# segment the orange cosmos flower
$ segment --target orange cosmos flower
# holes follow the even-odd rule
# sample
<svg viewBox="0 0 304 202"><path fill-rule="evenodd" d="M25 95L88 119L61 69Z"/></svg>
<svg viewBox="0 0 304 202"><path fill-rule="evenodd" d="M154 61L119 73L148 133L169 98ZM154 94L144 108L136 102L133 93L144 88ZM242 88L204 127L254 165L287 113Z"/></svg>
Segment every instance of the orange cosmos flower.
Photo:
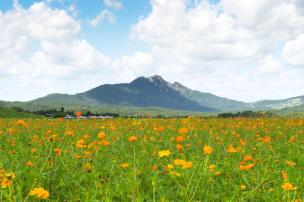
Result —
<svg viewBox="0 0 304 202"><path fill-rule="evenodd" d="M158 166L157 165L153 165L151 169L154 171L157 171L158 170Z"/></svg>
<svg viewBox="0 0 304 202"><path fill-rule="evenodd" d="M293 167L297 164L296 163L292 161L287 160L285 161L286 165L287 165L291 167Z"/></svg>
<svg viewBox="0 0 304 202"><path fill-rule="evenodd" d="M259 138L259 140L265 143L270 143L271 141L271 137L270 136L267 136Z"/></svg>
<svg viewBox="0 0 304 202"><path fill-rule="evenodd" d="M179 134L184 134L188 133L188 129L186 128L183 128L179 129L178 133L179 131Z"/></svg>
<svg viewBox="0 0 304 202"><path fill-rule="evenodd" d="M120 164L120 167L124 169L125 169L129 168L129 164L127 163L124 163Z"/></svg>
<svg viewBox="0 0 304 202"><path fill-rule="evenodd" d="M214 150L211 146L207 145L205 145L203 149L203 152L208 155L210 155L213 151Z"/></svg>
<svg viewBox="0 0 304 202"><path fill-rule="evenodd" d="M193 164L191 163L193 162L187 161L182 165L183 169L188 169L192 168Z"/></svg>
<svg viewBox="0 0 304 202"><path fill-rule="evenodd" d="M244 146L248 143L244 140L241 140L239 141L241 146Z"/></svg>
<svg viewBox="0 0 304 202"><path fill-rule="evenodd" d="M33 167L35 165L30 161L28 161L28 162L24 164L28 167Z"/></svg>
<svg viewBox="0 0 304 202"><path fill-rule="evenodd" d="M76 145L77 148L86 148L87 146L87 145L84 139L81 138L77 140Z"/></svg>
<svg viewBox="0 0 304 202"><path fill-rule="evenodd" d="M286 181L288 178L288 174L286 172L282 171L281 174L282 179L284 179Z"/></svg>
<svg viewBox="0 0 304 202"><path fill-rule="evenodd" d="M36 148L32 148L31 151L33 153L37 152L37 149Z"/></svg>
<svg viewBox="0 0 304 202"><path fill-rule="evenodd" d="M98 144L102 146L106 147L110 145L110 144L111 143L106 140L101 140L103 141L99 141Z"/></svg>
<svg viewBox="0 0 304 202"><path fill-rule="evenodd" d="M234 153L239 152L239 148L235 148L232 144L230 144L227 150L227 152L232 153Z"/></svg>
<svg viewBox="0 0 304 202"><path fill-rule="evenodd" d="M100 132L98 135L99 140L100 139L104 139L106 136L107 135L103 132Z"/></svg>
<svg viewBox="0 0 304 202"><path fill-rule="evenodd" d="M55 155L60 156L62 152L63 151L59 148L55 148L54 151Z"/></svg>
<svg viewBox="0 0 304 202"><path fill-rule="evenodd" d="M297 189L296 188L292 183L286 182L282 184L282 189L286 191L289 191Z"/></svg>
<svg viewBox="0 0 304 202"><path fill-rule="evenodd" d="M296 141L296 137L295 136L291 136L289 140L289 142L294 143Z"/></svg>
<svg viewBox="0 0 304 202"><path fill-rule="evenodd" d="M183 136L177 136L175 139L176 142L179 143L183 142L185 139Z"/></svg>
<svg viewBox="0 0 304 202"><path fill-rule="evenodd" d="M66 131L65 136L73 136L74 134L75 133L71 130L67 130L69 131Z"/></svg>
<svg viewBox="0 0 304 202"><path fill-rule="evenodd" d="M242 170L248 170L254 167L255 164L253 163L249 163L251 164L243 165L242 162L239 166L239 169Z"/></svg>
<svg viewBox="0 0 304 202"><path fill-rule="evenodd" d="M185 161L180 159L176 159L173 161L174 165L181 166L185 163Z"/></svg>
<svg viewBox="0 0 304 202"><path fill-rule="evenodd" d="M139 139L135 136L130 136L128 139L129 142L135 142Z"/></svg>
<svg viewBox="0 0 304 202"><path fill-rule="evenodd" d="M248 161L253 160L253 157L249 155L245 155L244 157L243 155L243 160L244 162Z"/></svg>
<svg viewBox="0 0 304 202"><path fill-rule="evenodd" d="M8 187L12 185L12 180L5 177L6 178L1 179L0 182L2 188L4 188Z"/></svg>
<svg viewBox="0 0 304 202"><path fill-rule="evenodd" d="M181 144L177 144L176 147L179 151L182 151L183 150L183 146Z"/></svg>
<svg viewBox="0 0 304 202"><path fill-rule="evenodd" d="M30 191L29 195L32 196L36 196L37 198L44 199L48 199L50 194L49 193L48 191L41 187L37 188L35 188Z"/></svg>

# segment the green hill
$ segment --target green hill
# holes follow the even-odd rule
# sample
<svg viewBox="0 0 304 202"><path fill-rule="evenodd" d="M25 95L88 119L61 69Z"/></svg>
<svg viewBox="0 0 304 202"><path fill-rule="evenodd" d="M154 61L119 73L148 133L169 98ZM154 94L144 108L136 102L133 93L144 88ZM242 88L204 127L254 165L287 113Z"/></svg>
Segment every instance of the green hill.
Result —
<svg viewBox="0 0 304 202"><path fill-rule="evenodd" d="M32 113L20 111L15 110L17 109L8 108L4 108L0 107L0 118L43 118L44 116L37 115Z"/></svg>

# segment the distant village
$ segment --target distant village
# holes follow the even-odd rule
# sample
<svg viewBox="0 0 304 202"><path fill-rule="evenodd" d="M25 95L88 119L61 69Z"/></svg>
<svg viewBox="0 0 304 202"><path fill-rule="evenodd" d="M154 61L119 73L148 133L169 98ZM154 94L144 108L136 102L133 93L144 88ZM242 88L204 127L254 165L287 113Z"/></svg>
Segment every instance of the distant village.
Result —
<svg viewBox="0 0 304 202"><path fill-rule="evenodd" d="M105 113L103 114L95 113L88 111L83 112L79 111L73 112L75 111L65 111L65 109L63 107L59 110L55 109L47 110L40 110L33 113L38 114L46 116L51 118L55 118L74 119L108 119L115 118L119 117L119 114L111 113Z"/></svg>
<svg viewBox="0 0 304 202"><path fill-rule="evenodd" d="M86 116L80 115L82 116L76 116L66 115L66 116L62 118L67 119L110 119L115 117L111 116L107 116L109 115L103 116L104 115L94 116Z"/></svg>

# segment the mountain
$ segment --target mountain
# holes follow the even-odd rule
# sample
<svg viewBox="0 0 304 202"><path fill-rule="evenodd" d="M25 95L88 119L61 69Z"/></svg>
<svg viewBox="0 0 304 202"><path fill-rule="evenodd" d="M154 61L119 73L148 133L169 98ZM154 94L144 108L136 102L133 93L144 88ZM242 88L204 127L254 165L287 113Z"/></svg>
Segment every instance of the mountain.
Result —
<svg viewBox="0 0 304 202"><path fill-rule="evenodd" d="M271 109L280 110L286 108L293 108L304 107L304 96L297 96L299 97L287 98L289 99L275 100L265 100L252 103L252 107L258 109Z"/></svg>
<svg viewBox="0 0 304 202"><path fill-rule="evenodd" d="M156 75L148 78L140 77L131 82L132 83L125 84L103 85L88 91L79 95L104 104L125 106L146 107L157 107L173 109L192 111L213 111L213 109L197 103L196 102L186 98L173 88L172 89L172 84L164 80L159 76Z"/></svg>
<svg viewBox="0 0 304 202"><path fill-rule="evenodd" d="M5 106L6 102L2 101L0 101L0 107L1 107Z"/></svg>
<svg viewBox="0 0 304 202"><path fill-rule="evenodd" d="M162 110L169 110L173 113L177 111L182 112L190 111L195 112L228 112L250 110L256 111L263 110L267 110L282 111L282 113L296 112L300 112L304 111L304 96L295 97L287 99L277 100L264 100L256 102L248 103L217 96L210 93L206 93L190 89L177 82L171 83L166 81L161 77L157 75L150 77L140 77L134 80L130 83L112 84L105 84L85 92L73 95L63 94L52 94L27 102L4 102L0 101L0 106L11 107L20 107L32 111L39 109L50 109L63 107L70 110L85 109L94 111L99 110L105 110L113 112L119 111L130 112L134 112L138 110L144 111L148 108L153 111L158 112Z"/></svg>
<svg viewBox="0 0 304 202"><path fill-rule="evenodd" d="M207 106L207 107L216 109L219 111L241 110L242 110L251 108L251 104L239 101L229 99L217 96L210 93L205 93L198 91L193 90L188 88L177 82L175 82L174 84L173 82L173 87L176 91L180 92L180 94L189 99L200 104L201 105Z"/></svg>
<svg viewBox="0 0 304 202"><path fill-rule="evenodd" d="M99 86L86 92L74 95L60 94L51 94L41 98L26 103L35 106L53 106L51 107L60 106L80 106L78 107L93 106L97 107L103 106L107 107L112 106L139 107L152 107L188 111L210 112L216 110L200 104L183 96L171 86L174 86L159 76L156 75L148 78L140 77L130 83L114 84L113 85L107 84Z"/></svg>

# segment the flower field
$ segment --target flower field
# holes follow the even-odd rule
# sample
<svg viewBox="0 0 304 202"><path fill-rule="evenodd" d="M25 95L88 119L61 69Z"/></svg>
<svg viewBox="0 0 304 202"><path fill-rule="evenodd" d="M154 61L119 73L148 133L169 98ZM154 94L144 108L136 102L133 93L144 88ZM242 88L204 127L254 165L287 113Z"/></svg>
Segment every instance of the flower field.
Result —
<svg viewBox="0 0 304 202"><path fill-rule="evenodd" d="M154 119L120 119L98 120L27 119L23 120L7 119L0 119L0 201L96 201L299 201L304 198L304 120L298 119L233 119L199 118L177 119Z"/></svg>

